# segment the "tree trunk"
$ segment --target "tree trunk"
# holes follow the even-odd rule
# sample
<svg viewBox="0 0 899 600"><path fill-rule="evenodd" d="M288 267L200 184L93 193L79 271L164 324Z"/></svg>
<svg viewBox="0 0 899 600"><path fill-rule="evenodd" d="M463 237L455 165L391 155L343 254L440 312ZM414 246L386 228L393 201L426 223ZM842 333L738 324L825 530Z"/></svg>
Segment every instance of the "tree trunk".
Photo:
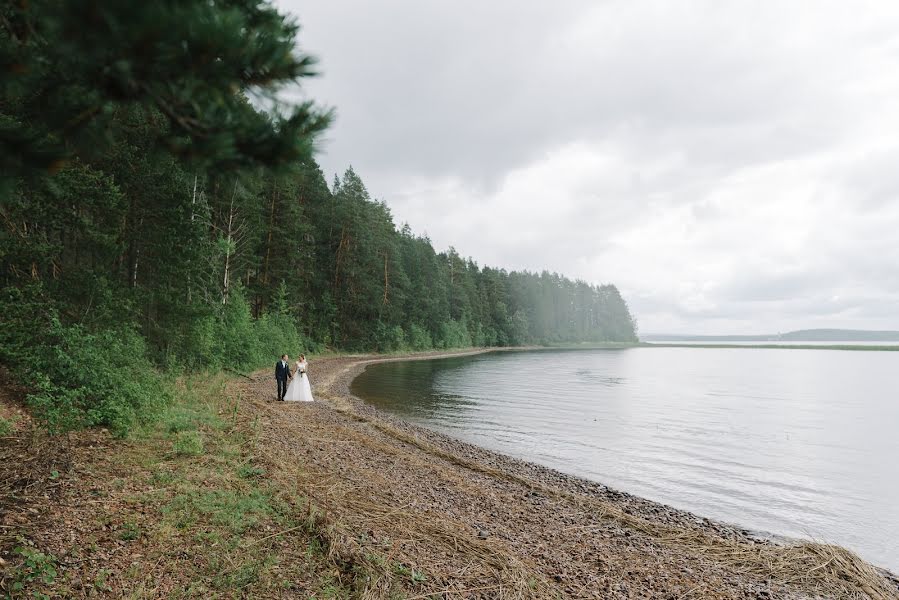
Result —
<svg viewBox="0 0 899 600"><path fill-rule="evenodd" d="M140 255L140 248L138 242L139 232L143 222L142 216L136 227L132 232L131 249L129 255L129 284L132 288L136 288L138 277L138 271Z"/></svg>
<svg viewBox="0 0 899 600"><path fill-rule="evenodd" d="M388 259L389 253L385 250L384 257L384 282L383 305L387 305L389 303L388 294L388 287L389 283L388 274Z"/></svg>
<svg viewBox="0 0 899 600"><path fill-rule="evenodd" d="M191 207L191 212L190 220L193 225L195 219L195 207L197 194L198 180L198 176L195 174L192 194ZM187 265L188 263L187 276L188 280L187 291L187 303L190 304L192 299L192 269L190 269L190 260L188 257Z"/></svg>
<svg viewBox="0 0 899 600"><path fill-rule="evenodd" d="M273 191L272 199L270 207L270 216L266 247L266 252L264 260L262 279L262 283L264 286L268 285L269 264L272 244L275 210L277 195L277 187L275 187Z"/></svg>
<svg viewBox="0 0 899 600"><path fill-rule="evenodd" d="M341 239L336 253L334 279L333 285L336 293L339 282L339 278L340 268L350 244L350 238L346 233L345 227L341 232Z"/></svg>
<svg viewBox="0 0 899 600"><path fill-rule="evenodd" d="M234 200L236 195L237 183L235 180L234 188L229 206L227 230L226 231L226 248L223 282L222 304L227 303L229 293L232 246L234 239L234 227L235 215Z"/></svg>

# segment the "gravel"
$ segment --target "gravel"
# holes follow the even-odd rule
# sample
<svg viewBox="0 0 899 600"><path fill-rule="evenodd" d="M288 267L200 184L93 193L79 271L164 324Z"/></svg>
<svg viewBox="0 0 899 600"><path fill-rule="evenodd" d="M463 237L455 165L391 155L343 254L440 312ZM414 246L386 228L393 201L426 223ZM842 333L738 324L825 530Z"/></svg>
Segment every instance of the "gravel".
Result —
<svg viewBox="0 0 899 600"><path fill-rule="evenodd" d="M275 386L268 373L255 375L252 383L242 382L244 398L252 398L250 409L261 414L269 462L274 465L293 464L333 492L325 497L310 486L309 496L320 500L337 520L361 528L371 539L411 538L398 550L406 561L436 575L430 581L438 587L469 576L477 560L457 549L416 542L415 522L451 523L460 538L494 549L496 554L518 562L566 598L803 598L812 596L772 581L747 575L731 563L717 561L706 553L665 540L612 515L620 513L680 533L744 544L749 548L769 543L743 530L532 463L489 451L395 418L351 396L350 382L372 362L407 359L402 357L351 356L313 360L308 371L317 402L305 405L274 402ZM404 520L375 515L375 506L381 515L402 514ZM354 504L345 498L364 499L366 504Z"/></svg>

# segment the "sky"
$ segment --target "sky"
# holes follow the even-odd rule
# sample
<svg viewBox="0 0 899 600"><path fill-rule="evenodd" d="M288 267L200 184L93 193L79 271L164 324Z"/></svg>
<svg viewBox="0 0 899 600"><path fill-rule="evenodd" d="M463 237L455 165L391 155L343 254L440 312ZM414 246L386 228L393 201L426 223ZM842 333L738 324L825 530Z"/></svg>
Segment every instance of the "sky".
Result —
<svg viewBox="0 0 899 600"><path fill-rule="evenodd" d="M336 110L336 122L321 141L318 159L329 180L352 165L374 197L387 202L396 220L429 237L439 251L452 246L481 265L559 273L593 283L614 283L621 290L644 333L752 334L818 327L899 329L899 3L888 1L620 1L276 0L301 23L300 49L318 57L321 75L286 96L313 99Z"/></svg>

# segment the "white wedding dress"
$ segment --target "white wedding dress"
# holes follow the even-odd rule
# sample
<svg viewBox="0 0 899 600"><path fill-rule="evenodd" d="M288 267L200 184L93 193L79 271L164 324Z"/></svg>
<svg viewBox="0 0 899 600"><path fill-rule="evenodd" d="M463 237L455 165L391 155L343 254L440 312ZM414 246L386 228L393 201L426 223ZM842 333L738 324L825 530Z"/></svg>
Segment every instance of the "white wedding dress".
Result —
<svg viewBox="0 0 899 600"><path fill-rule="evenodd" d="M308 361L297 361L295 364L296 369L293 378L290 383L285 396L285 401L302 402L312 402L313 398L310 384L306 372L308 365Z"/></svg>

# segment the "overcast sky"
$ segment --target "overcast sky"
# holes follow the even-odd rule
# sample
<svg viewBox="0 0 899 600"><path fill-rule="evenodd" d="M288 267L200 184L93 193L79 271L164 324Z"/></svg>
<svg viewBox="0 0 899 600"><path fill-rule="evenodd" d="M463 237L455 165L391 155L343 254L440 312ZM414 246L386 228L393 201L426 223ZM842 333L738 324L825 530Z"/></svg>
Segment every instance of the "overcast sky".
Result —
<svg viewBox="0 0 899 600"><path fill-rule="evenodd" d="M319 57L322 77L305 85L306 94L337 110L337 121L323 141L319 159L329 179L351 164L376 198L387 201L399 225L407 221L417 233L427 233L439 250L453 246L479 263L511 269L549 270L596 283L614 282L626 297L644 333L764 333L811 327L899 329L899 2L793 1L604 1L281 0L277 3L301 22L300 48Z"/></svg>

